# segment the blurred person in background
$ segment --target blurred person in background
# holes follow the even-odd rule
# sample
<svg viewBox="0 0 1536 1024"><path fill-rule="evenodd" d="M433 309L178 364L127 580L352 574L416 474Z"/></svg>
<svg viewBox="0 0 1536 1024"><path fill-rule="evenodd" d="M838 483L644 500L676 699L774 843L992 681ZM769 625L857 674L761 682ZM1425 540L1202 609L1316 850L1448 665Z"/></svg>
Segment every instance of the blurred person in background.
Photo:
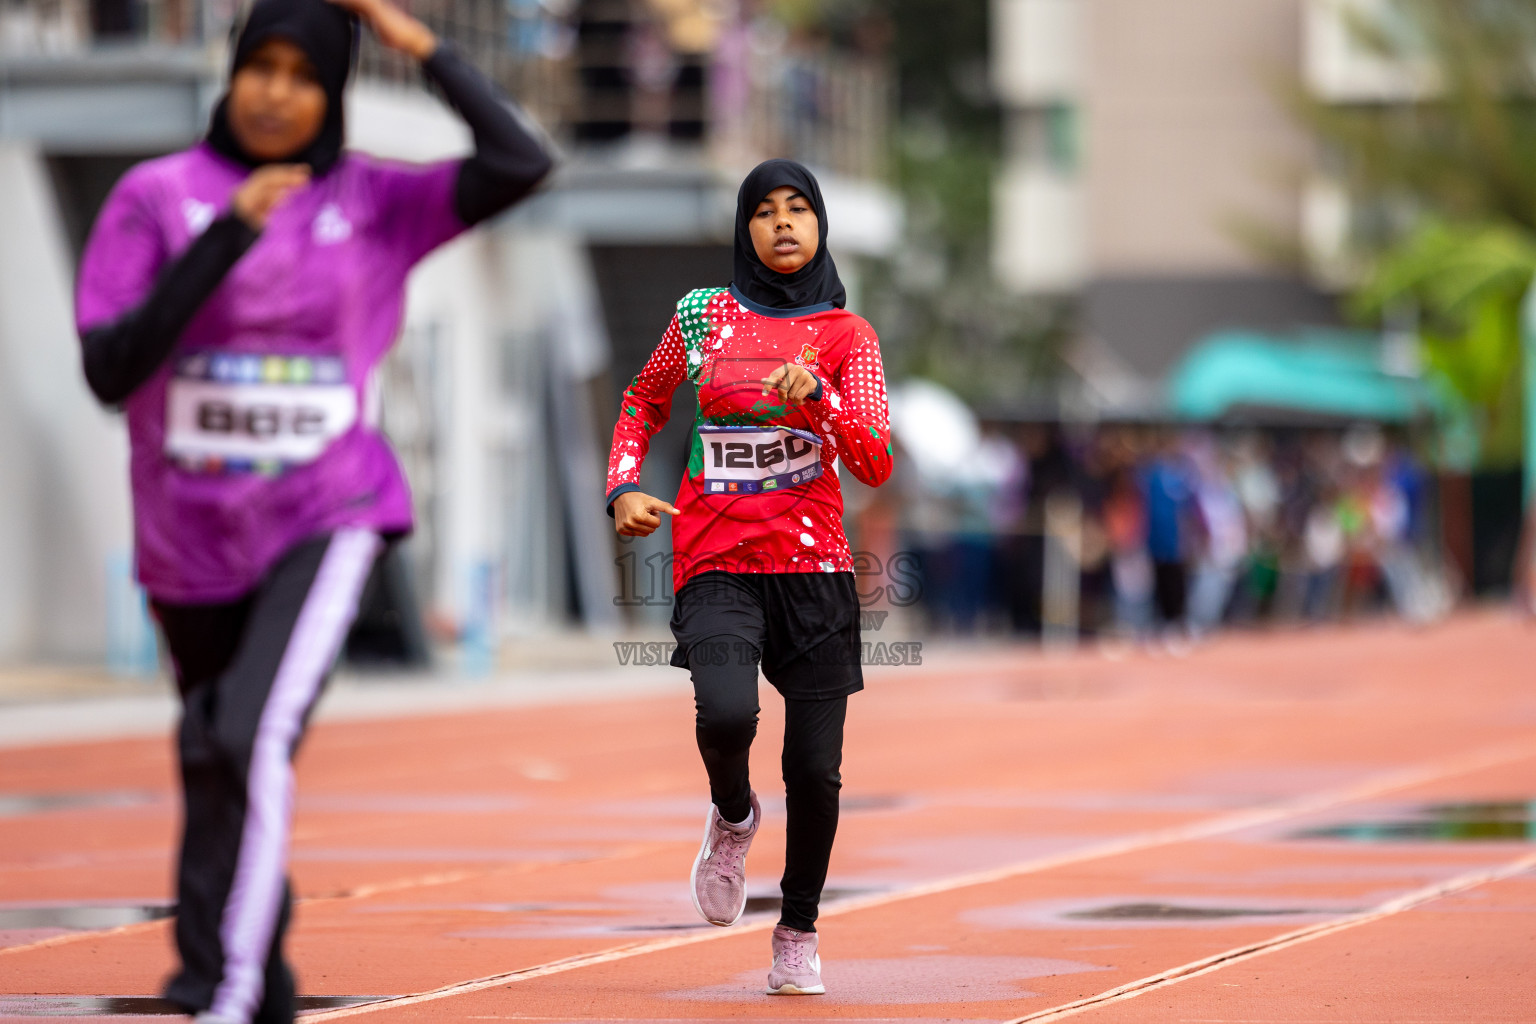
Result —
<svg viewBox="0 0 1536 1024"><path fill-rule="evenodd" d="M1132 466L1122 466L1115 470L1109 482L1102 513L1109 554L1111 576L1114 593L1114 619L1117 633L1138 643L1149 638L1153 624L1154 568L1148 549L1148 530L1145 495Z"/></svg>
<svg viewBox="0 0 1536 1024"><path fill-rule="evenodd" d="M1278 574L1271 615L1275 620L1292 621L1305 618L1306 592L1313 568L1305 540L1308 521L1314 506L1319 499L1322 481L1315 469L1307 445L1293 438L1275 445L1272 458L1279 494L1274 532Z"/></svg>
<svg viewBox="0 0 1536 1024"><path fill-rule="evenodd" d="M1379 590L1380 576L1375 551L1371 504L1374 493L1370 474L1352 464L1346 471L1336 511L1345 536L1345 558L1342 591L1339 610L1342 617L1352 617L1374 601Z"/></svg>
<svg viewBox="0 0 1536 1024"><path fill-rule="evenodd" d="M1017 438L1017 432L995 433L997 477L989 508L992 532L990 556L993 562L990 598L994 603L998 617L1004 628L1019 629L1018 615L1020 581L1012 568L1017 565L1028 513L1028 496L1030 485L1030 462Z"/></svg>
<svg viewBox="0 0 1536 1024"><path fill-rule="evenodd" d="M286 873L294 784L291 757L357 608L360 591L382 544L411 530L407 485L369 404L369 380L400 329L407 273L430 251L525 196L551 169L551 157L484 78L420 22L384 0L257 0L234 41L229 90L217 106L206 139L192 149L138 165L117 184L93 228L80 269L76 310L86 379L100 401L124 406L130 436L137 570L165 636L183 706L178 745L186 817L178 867L176 941L181 960L166 997L207 1024L285 1024L295 1018L295 982L282 951L292 903ZM368 23L383 44L416 60L472 128L476 152L466 159L414 167L344 151L343 93L356 54L358 19Z"/></svg>
<svg viewBox="0 0 1536 1024"><path fill-rule="evenodd" d="M1420 621L1426 616L1420 611L1423 605L1419 570L1409 541L1411 513L1408 498L1385 465L1370 467L1367 504L1372 552L1388 595L1397 612L1410 621Z"/></svg>
<svg viewBox="0 0 1536 1024"><path fill-rule="evenodd" d="M1087 438L1083 448L1082 469L1079 475L1079 495L1081 507L1078 550L1080 586L1079 611L1080 630L1083 635L1099 635L1109 632L1118 633L1114 604L1116 591L1113 576L1112 551L1106 523L1106 506L1116 474L1120 446L1113 430L1099 430Z"/></svg>
<svg viewBox="0 0 1536 1024"><path fill-rule="evenodd" d="M967 472L962 475L956 494L959 506L954 542L958 575L954 593L953 622L964 633L980 628L992 628L1004 596L999 570L1001 550L1000 537L1017 525L1023 513L1021 498L1029 469L1012 440L991 429L983 433Z"/></svg>
<svg viewBox="0 0 1536 1024"><path fill-rule="evenodd" d="M1420 556L1419 542L1423 524L1422 472L1409 452L1401 445L1389 445L1385 456L1372 469L1372 480L1368 501L1374 556L1389 598L1396 611L1410 622L1421 623L1430 621L1443 612L1445 603L1435 575Z"/></svg>
<svg viewBox="0 0 1536 1024"><path fill-rule="evenodd" d="M709 779L711 805L690 880L692 903L706 922L726 927L740 918L746 903L745 860L763 813L749 779L749 753L758 728L758 669L785 698L785 731L781 762L786 793L787 835L780 921L772 934L768 994L823 994L816 921L839 818L840 770L848 697L863 688L859 606L835 460L869 486L884 484L892 470L888 405L878 338L865 320L845 310L846 294L826 243L829 219L817 180L805 167L783 159L763 162L746 177L737 196L734 273L730 287L698 289L684 296L660 343L624 395L610 453L607 500L619 535L650 536L668 516L674 537L674 666L690 669L696 704L696 742ZM695 384L700 406L691 456L674 505L640 491L638 481L653 436L669 419L673 392L686 380Z"/></svg>
<svg viewBox="0 0 1536 1024"><path fill-rule="evenodd" d="M967 465L959 470L942 496L947 507L945 540L929 582L935 585L934 601L941 613L941 623L959 633L972 633L984 625L995 592L993 571L997 552L995 536L998 513L1007 514L1007 505L999 505L999 495L1011 477L1016 479L1025 472L1016 465L1021 461L1011 443L995 434L985 433Z"/></svg>
<svg viewBox="0 0 1536 1024"><path fill-rule="evenodd" d="M1205 436L1191 445L1191 461L1194 473L1194 502L1203 530L1189 605L1190 633L1197 638L1207 635L1223 622L1234 585L1248 553L1249 538L1244 506L1229 476L1225 458L1211 438Z"/></svg>
<svg viewBox="0 0 1536 1024"><path fill-rule="evenodd" d="M1343 571L1348 550L1349 533L1346 529L1342 495L1337 485L1324 485L1306 513L1302 539L1305 562L1305 584L1302 601L1302 616L1310 622L1334 617L1338 611Z"/></svg>
<svg viewBox="0 0 1536 1024"><path fill-rule="evenodd" d="M1039 513L1034 500L1036 459L1045 436L1035 424L1023 424L993 435L1012 452L999 461L998 485L993 493L989 511L992 526L991 557L995 562L989 596L996 619L1005 629L1015 633L1036 633L1040 627L1040 560ZM946 524L935 524L936 529L948 528ZM930 603L925 591L924 604Z"/></svg>
<svg viewBox="0 0 1536 1024"><path fill-rule="evenodd" d="M1039 636L1044 628L1043 592L1045 583L1047 518L1046 505L1052 495L1074 490L1078 485L1078 474L1061 428L1053 424L1032 424L1021 432L1020 450L1027 463L1024 513L1021 532L1007 548L1008 557L1003 569L1010 620L1016 632Z"/></svg>
<svg viewBox="0 0 1536 1024"><path fill-rule="evenodd" d="M1159 623L1168 639L1177 639L1186 632L1186 624L1191 517L1195 514L1193 481L1176 435L1167 430L1158 440L1155 455L1142 469L1141 478L1147 521L1147 548L1153 567L1154 601Z"/></svg>
<svg viewBox="0 0 1536 1024"><path fill-rule="evenodd" d="M1278 590L1283 543L1280 515L1283 494L1279 477L1273 464L1274 450L1265 437L1256 433L1248 433L1239 438L1234 445L1233 485L1243 509L1249 541L1249 551L1245 570L1237 590L1233 612L1234 619L1243 622L1253 621L1272 612Z"/></svg>

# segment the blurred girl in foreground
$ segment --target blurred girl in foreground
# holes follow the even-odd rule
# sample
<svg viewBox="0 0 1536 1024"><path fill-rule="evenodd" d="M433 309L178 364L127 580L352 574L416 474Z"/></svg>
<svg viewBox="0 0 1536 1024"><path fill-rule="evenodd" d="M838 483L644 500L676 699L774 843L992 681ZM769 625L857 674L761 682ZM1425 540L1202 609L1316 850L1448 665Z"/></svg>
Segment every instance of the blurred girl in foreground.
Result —
<svg viewBox="0 0 1536 1024"><path fill-rule="evenodd" d="M373 371L399 333L407 274L428 252L525 196L550 171L551 159L484 78L415 19L384 0L256 0L234 44L230 82L204 141L191 149L136 166L118 183L93 229L79 276L77 314L87 381L101 402L123 405L130 435L137 571L167 640L183 705L179 750L186 815L179 864L176 939L182 962L166 996L207 1024L284 1024L294 1019L294 980L281 953L291 900L285 876L294 785L290 759L357 608L359 593L381 545L412 528L411 503L403 476L368 400ZM416 167L344 152L343 92L355 57L359 18L389 47L416 59L473 130L476 152L466 159Z"/></svg>

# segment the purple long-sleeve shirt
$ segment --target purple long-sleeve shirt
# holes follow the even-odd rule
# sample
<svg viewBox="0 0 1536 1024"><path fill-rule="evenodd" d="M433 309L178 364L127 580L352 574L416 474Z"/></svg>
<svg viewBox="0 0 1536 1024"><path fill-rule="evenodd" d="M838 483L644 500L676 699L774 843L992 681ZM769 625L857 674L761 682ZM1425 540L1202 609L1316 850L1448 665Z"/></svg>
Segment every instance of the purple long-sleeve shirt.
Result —
<svg viewBox="0 0 1536 1024"><path fill-rule="evenodd" d="M466 228L453 207L458 160L419 167L348 153L328 174L289 197L187 325L168 361L127 398L138 578L155 599L173 604L230 601L252 590L281 554L304 539L345 526L368 526L388 534L412 527L411 499L400 467L373 417L372 376L402 325L405 279L415 263ZM121 316L145 300L161 271L225 210L248 171L201 145L133 168L112 192L90 236L79 275L76 315L81 334Z"/></svg>

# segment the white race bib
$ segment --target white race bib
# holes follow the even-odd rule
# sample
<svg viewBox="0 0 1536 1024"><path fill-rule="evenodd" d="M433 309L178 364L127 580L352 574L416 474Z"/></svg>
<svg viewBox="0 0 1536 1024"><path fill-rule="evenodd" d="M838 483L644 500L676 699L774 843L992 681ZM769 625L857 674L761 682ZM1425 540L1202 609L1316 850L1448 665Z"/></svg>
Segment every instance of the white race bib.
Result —
<svg viewBox="0 0 1536 1024"><path fill-rule="evenodd" d="M783 427L727 426L701 425L699 429L704 458L704 490L706 494L751 494L781 491L802 485L821 475L821 440L817 435L798 429Z"/></svg>
<svg viewBox="0 0 1536 1024"><path fill-rule="evenodd" d="M205 472L276 472L316 460L332 442L358 422L357 394L346 378L344 363L336 356L308 357L234 354L212 352L182 358L167 392L165 454L189 470Z"/></svg>

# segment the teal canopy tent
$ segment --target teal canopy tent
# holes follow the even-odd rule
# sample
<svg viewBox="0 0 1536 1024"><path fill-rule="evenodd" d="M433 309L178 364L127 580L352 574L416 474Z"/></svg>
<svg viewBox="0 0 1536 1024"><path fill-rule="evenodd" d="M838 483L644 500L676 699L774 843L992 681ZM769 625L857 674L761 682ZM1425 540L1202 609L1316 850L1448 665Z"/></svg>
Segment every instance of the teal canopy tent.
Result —
<svg viewBox="0 0 1536 1024"><path fill-rule="evenodd" d="M1431 387L1421 380L1387 374L1382 370L1379 337L1361 332L1313 330L1286 337L1251 331L1224 331L1210 335L1197 344L1169 375L1168 392L1171 409L1179 417L1203 422L1255 411L1303 418L1355 419L1382 422L1405 422L1433 414L1440 405Z"/></svg>

